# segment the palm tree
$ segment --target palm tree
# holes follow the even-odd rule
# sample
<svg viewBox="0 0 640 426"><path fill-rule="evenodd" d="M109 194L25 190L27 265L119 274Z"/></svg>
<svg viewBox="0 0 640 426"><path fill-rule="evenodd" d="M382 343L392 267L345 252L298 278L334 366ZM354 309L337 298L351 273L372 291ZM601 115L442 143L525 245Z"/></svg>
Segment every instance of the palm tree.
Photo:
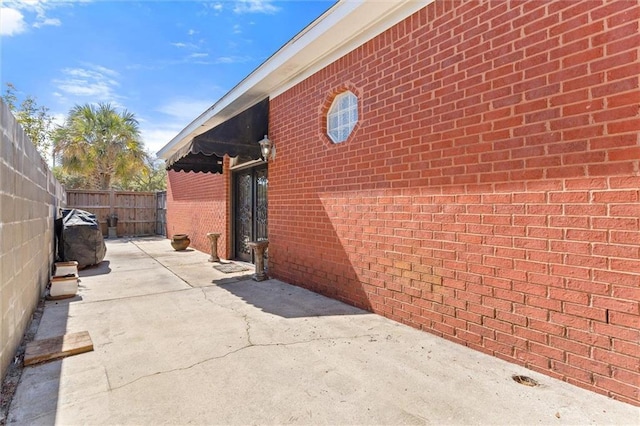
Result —
<svg viewBox="0 0 640 426"><path fill-rule="evenodd" d="M120 113L109 104L102 103L97 105L86 104L72 108L67 117L64 125L57 129L54 136L55 152L60 159L63 172L84 176L92 188L103 189L108 189L119 180L126 180L127 177L145 167L145 153L138 126L138 122L133 114L125 110Z"/></svg>

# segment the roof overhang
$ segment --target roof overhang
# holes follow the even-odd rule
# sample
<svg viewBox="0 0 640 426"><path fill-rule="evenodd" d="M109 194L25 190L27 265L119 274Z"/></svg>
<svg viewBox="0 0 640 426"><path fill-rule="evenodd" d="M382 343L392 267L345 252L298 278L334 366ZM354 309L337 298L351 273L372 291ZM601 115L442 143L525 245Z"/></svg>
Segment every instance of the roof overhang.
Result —
<svg viewBox="0 0 640 426"><path fill-rule="evenodd" d="M222 160L225 154L234 157L240 156L252 159L259 159L261 155L260 147L258 141L268 133L268 122L269 100L267 98L204 133L196 136L189 142L173 153L166 161L167 170L191 172L222 173Z"/></svg>
<svg viewBox="0 0 640 426"><path fill-rule="evenodd" d="M341 0L303 30L243 80L188 125L156 154L161 158L168 160L178 151L189 145L194 138L227 121L263 99L277 96L417 11L435 0Z"/></svg>

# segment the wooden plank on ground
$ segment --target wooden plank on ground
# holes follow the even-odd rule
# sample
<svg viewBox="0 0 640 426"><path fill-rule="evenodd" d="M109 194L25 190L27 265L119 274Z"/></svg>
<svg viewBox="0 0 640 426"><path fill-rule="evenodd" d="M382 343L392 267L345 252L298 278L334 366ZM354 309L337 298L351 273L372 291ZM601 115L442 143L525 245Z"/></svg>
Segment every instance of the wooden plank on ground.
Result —
<svg viewBox="0 0 640 426"><path fill-rule="evenodd" d="M30 365L86 352L93 350L93 343L87 330L82 332L72 333L47 339L35 340L27 344L25 350L24 365Z"/></svg>

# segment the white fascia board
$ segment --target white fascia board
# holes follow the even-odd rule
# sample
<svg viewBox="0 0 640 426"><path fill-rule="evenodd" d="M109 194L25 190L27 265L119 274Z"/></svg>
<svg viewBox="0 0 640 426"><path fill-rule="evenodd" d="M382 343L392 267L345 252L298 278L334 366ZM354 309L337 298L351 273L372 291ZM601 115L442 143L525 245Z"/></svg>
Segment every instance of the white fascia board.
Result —
<svg viewBox="0 0 640 426"><path fill-rule="evenodd" d="M369 8L362 14L352 15L350 19L343 19L331 28L331 36L315 38L309 45L296 59L300 61L307 66L300 65L297 72L287 80L283 80L279 86L270 92L270 97L274 98L300 83L314 74L393 26L436 0L417 0L401 1L367 0L366 3L373 3L380 7L376 9ZM354 19L363 21L369 26L354 26ZM348 33L350 37L343 37Z"/></svg>
<svg viewBox="0 0 640 426"><path fill-rule="evenodd" d="M205 132L243 111L266 97L274 97L284 92L308 77L427 5L435 0L342 0L335 5L304 29L232 89L188 125L157 153L158 157L166 159L196 136Z"/></svg>

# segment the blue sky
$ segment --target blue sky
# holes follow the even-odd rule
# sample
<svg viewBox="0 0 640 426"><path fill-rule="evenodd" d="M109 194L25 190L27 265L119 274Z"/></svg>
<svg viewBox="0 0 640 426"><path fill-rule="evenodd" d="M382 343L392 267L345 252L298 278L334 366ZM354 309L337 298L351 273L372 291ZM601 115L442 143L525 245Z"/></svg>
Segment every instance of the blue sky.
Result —
<svg viewBox="0 0 640 426"><path fill-rule="evenodd" d="M7 82L14 84L20 98L27 95L36 97L38 104L46 106L59 122L75 104L106 102L132 111L139 120L143 139L147 148L154 153L173 138L178 132L256 68L290 39L334 4L335 0L250 0L178 1L156 0L129 1L81 0L72 1L52 0L2 0L0 15L0 80L4 94Z"/></svg>

